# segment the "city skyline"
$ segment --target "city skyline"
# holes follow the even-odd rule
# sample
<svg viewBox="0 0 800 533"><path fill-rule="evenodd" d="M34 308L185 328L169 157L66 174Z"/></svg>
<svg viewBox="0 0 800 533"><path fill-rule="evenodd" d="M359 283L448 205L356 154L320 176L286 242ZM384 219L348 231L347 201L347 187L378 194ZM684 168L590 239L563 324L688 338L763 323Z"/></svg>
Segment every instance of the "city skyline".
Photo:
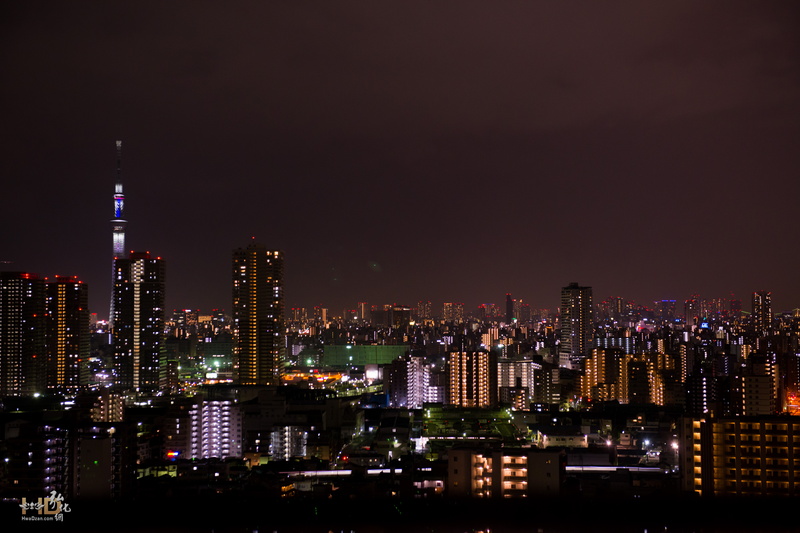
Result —
<svg viewBox="0 0 800 533"><path fill-rule="evenodd" d="M89 286L90 309L102 318L108 311L109 204L116 178L115 141L124 142L126 244L129 250L148 251L166 260L166 309L231 309L229 251L254 237L268 247L285 251L285 307L327 306L333 316L364 301L371 305L464 302L467 312L488 301L502 306L507 292L536 308L557 309L561 287L573 282L592 287L595 301L617 295L644 305L663 299L736 297L749 312L752 292L770 290L776 313L800 307L800 285L795 280L798 229L790 222L798 189L800 114L795 6L782 3L612 3L604 6L533 3L499 7L479 3L374 5L356 3L285 5L273 3L222 10L210 4L173 3L154 12L135 4L98 5L77 2L41 10L27 5L3 5L1 64L7 80L0 89L4 122L0 158L5 179L0 218L0 269L49 276L77 276Z"/></svg>

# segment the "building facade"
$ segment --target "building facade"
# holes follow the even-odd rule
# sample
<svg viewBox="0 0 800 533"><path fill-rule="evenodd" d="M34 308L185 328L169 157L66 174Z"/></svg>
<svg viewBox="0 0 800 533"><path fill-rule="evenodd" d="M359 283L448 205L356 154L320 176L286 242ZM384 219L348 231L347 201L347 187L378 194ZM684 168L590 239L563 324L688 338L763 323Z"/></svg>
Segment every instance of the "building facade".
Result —
<svg viewBox="0 0 800 533"><path fill-rule="evenodd" d="M763 334L772 328L773 314L771 300L771 292L767 291L755 291L752 296L752 323L756 331Z"/></svg>
<svg viewBox="0 0 800 533"><path fill-rule="evenodd" d="M46 385L47 363L46 342L45 281L34 274L19 272L0 272L0 395L25 395L44 392Z"/></svg>
<svg viewBox="0 0 800 533"><path fill-rule="evenodd" d="M49 389L64 392L76 392L80 386L80 363L88 359L90 352L90 315L88 307L88 286L74 277L57 276L55 280L48 281L46 286L47 298L47 316L48 372L47 385Z"/></svg>
<svg viewBox="0 0 800 533"><path fill-rule="evenodd" d="M492 353L486 350L470 349L462 349L449 352L447 361L448 371L448 404L460 407L469 408L475 407L482 408L493 406L496 402L497 394L496 359Z"/></svg>
<svg viewBox="0 0 800 533"><path fill-rule="evenodd" d="M729 496L738 495L765 496L797 496L800 491L800 417L790 416L764 416L760 417L684 417L679 424L680 443L678 452L682 475L682 487L685 491L694 492L702 496Z"/></svg>
<svg viewBox="0 0 800 533"><path fill-rule="evenodd" d="M592 288L581 286L577 283L572 283L561 289L559 365L568 368L576 368L581 358L586 356L592 346L593 320Z"/></svg>
<svg viewBox="0 0 800 533"><path fill-rule="evenodd" d="M157 391L160 385L161 362L165 348L164 330L165 262L159 257L151 257L150 252L131 252L130 258L116 258L115 263L113 336L114 350L114 367L116 375L116 385L119 390L149 393Z"/></svg>
<svg viewBox="0 0 800 533"><path fill-rule="evenodd" d="M496 498L552 497L559 495L565 474L565 462L561 453L534 449L507 448L491 449L453 448L448 453L447 495L453 497Z"/></svg>
<svg viewBox="0 0 800 533"><path fill-rule="evenodd" d="M253 243L246 247L233 251L233 319L237 337L236 349L237 383L244 385L280 385L285 358L284 303L283 275L284 255L281 251L268 249L262 245Z"/></svg>

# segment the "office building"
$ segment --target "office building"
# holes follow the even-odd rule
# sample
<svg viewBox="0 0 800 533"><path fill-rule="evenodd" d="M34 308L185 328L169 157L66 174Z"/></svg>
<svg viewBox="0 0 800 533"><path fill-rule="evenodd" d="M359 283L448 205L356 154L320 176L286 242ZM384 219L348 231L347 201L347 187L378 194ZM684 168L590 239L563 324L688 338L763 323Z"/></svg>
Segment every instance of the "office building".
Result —
<svg viewBox="0 0 800 533"><path fill-rule="evenodd" d="M161 361L165 351L164 329L165 261L159 257L151 257L150 252L131 252L129 258L116 258L115 265L113 338L114 350L114 362L117 389L125 391L134 391L142 393L151 393L157 391L160 385Z"/></svg>
<svg viewBox="0 0 800 533"><path fill-rule="evenodd" d="M239 385L280 385L283 372L285 352L283 266L285 257L282 251L268 249L261 244L253 243L247 247L236 249L233 253L233 319L237 337L235 358L238 372L236 380Z"/></svg>

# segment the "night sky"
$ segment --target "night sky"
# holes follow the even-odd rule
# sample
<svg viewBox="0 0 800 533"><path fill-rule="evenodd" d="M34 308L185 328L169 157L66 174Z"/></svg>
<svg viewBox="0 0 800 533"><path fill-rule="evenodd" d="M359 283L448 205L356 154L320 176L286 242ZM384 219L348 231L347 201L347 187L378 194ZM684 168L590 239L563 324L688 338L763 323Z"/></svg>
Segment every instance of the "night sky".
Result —
<svg viewBox="0 0 800 533"><path fill-rule="evenodd" d="M286 307L329 307L334 314L363 300L371 304L461 301L470 309L487 302L502 304L507 292L536 308L557 308L561 287L573 281L593 287L596 301L614 295L646 303L659 299L738 297L747 311L752 290L771 290L776 311L800 307L800 223L800 3L787 1L647 1L203 2L1 2L0 7L0 269L77 276L89 284L92 311L106 317L110 292L112 199L116 165L115 140L122 139L128 249L147 250L167 260L167 308L231 309L231 250L255 240L286 252Z"/></svg>

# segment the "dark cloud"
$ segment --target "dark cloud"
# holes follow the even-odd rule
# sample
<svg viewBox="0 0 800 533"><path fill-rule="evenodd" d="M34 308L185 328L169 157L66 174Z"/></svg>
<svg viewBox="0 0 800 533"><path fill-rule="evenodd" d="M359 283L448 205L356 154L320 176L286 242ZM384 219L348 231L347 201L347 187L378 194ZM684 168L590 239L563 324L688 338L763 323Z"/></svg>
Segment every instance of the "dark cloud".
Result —
<svg viewBox="0 0 800 533"><path fill-rule="evenodd" d="M598 296L616 294L635 299L684 298L694 291L712 297L769 288L778 307L796 307L800 300L795 274L797 230L791 222L798 190L798 8L786 2L265 2L210 2L6 2L0 9L0 112L0 168L3 174L1 259L46 275L74 273L91 283L92 305L102 312L109 288L111 195L114 171L114 139L123 139L130 247L152 251L168 259L170 307L229 307L230 252L251 238L287 250L287 296L291 306L327 305L335 310L364 300L374 303L433 301L499 302L507 291L539 307L557 307L559 287L573 280L595 286Z"/></svg>

